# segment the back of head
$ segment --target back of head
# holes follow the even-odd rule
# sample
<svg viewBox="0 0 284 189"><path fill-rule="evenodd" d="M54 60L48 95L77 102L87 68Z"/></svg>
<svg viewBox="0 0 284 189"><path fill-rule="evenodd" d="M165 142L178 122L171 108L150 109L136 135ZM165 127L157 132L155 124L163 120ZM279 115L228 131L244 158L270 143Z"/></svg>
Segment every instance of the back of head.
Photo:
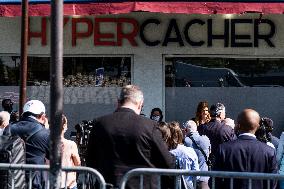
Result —
<svg viewBox="0 0 284 189"><path fill-rule="evenodd" d="M238 128L240 132L246 132L250 133L255 134L256 130L259 128L260 118L259 114L254 110L252 109L245 109L239 114L237 120Z"/></svg>
<svg viewBox="0 0 284 189"><path fill-rule="evenodd" d="M127 85L122 88L118 101L119 100L120 105L123 105L127 103L137 104L142 101L144 100L142 91L141 90L138 86L134 85Z"/></svg>
<svg viewBox="0 0 284 189"><path fill-rule="evenodd" d="M0 127L6 127L9 123L10 119L10 115L9 112L5 111L1 111L0 114Z"/></svg>
<svg viewBox="0 0 284 189"><path fill-rule="evenodd" d="M178 122L174 121L169 123L169 127L171 134L171 136L169 142L169 147L170 149L174 149L177 148L177 145L182 143L183 141L183 135L182 131Z"/></svg>
<svg viewBox="0 0 284 189"><path fill-rule="evenodd" d="M197 127L196 123L192 120L190 120L186 122L185 125L185 129L189 132L196 132L197 131Z"/></svg>
<svg viewBox="0 0 284 189"><path fill-rule="evenodd" d="M210 111L210 115L211 117L215 117L215 118L220 116L221 112L224 111L225 111L225 106L221 103L217 103L212 105L211 104Z"/></svg>
<svg viewBox="0 0 284 189"><path fill-rule="evenodd" d="M171 136L171 133L167 123L165 122L161 122L158 124L158 128L161 132L163 140L168 144L168 142Z"/></svg>
<svg viewBox="0 0 284 189"><path fill-rule="evenodd" d="M32 116L37 117L43 114L45 114L45 107L43 103L41 101L37 100L31 100L27 102L26 102L23 108L23 115L24 117L32 115Z"/></svg>
<svg viewBox="0 0 284 189"><path fill-rule="evenodd" d="M62 131L61 129L62 133L63 134L66 132L67 128L67 117L63 114L62 113L61 127Z"/></svg>
<svg viewBox="0 0 284 189"><path fill-rule="evenodd" d="M2 102L2 106L5 112L6 111L10 113L11 113L13 109L12 105L13 107L13 103L11 99L3 99Z"/></svg>

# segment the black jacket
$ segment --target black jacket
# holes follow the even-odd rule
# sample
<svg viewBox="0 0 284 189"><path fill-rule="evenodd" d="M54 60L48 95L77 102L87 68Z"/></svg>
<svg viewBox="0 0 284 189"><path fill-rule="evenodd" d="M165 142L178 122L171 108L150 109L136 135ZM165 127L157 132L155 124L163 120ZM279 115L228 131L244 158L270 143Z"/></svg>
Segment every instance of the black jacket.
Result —
<svg viewBox="0 0 284 189"><path fill-rule="evenodd" d="M49 159L49 155L50 153L49 149L50 135L49 130L45 129L44 126L34 119L29 117L24 117L26 118L21 118L21 120L9 126L11 134L11 135L15 135L19 136L25 141L26 149L26 163L29 164L36 164L38 165L45 164L45 158ZM44 185L44 181L43 176L41 172L35 172L35 176L33 178L33 184L32 188L35 189L40 189L44 188L43 183Z"/></svg>
<svg viewBox="0 0 284 189"><path fill-rule="evenodd" d="M277 164L276 159L275 150L269 146L265 143L258 141L255 137L244 135L240 135L237 140L231 141L220 145L215 155L216 159L215 164L213 168L214 171L224 171L247 172L270 173L277 173ZM248 189L248 180L241 179L243 180L234 180L234 188L241 189ZM216 188L230 188L230 179L220 180L222 179L216 179ZM252 180L252 189L259 189L266 188L268 184L263 181L259 180Z"/></svg>
<svg viewBox="0 0 284 189"><path fill-rule="evenodd" d="M86 161L87 165L96 169L103 175L107 183L110 183L117 187L118 186L123 175L130 170L136 168L174 168L174 158L169 152L165 143L162 138L160 133L155 126L155 122L143 116L137 115L133 110L125 108L120 108L112 114L101 117L97 119L91 133L88 145ZM144 180L144 188L154 188L156 180L152 177ZM128 184L127 188L139 189L139 182L133 178Z"/></svg>
<svg viewBox="0 0 284 189"><path fill-rule="evenodd" d="M211 145L211 154L214 154L218 146L223 143L228 141L235 140L236 138L234 131L231 127L226 125L219 121L215 119L212 119L211 121L206 124L205 124L198 126L198 131L200 135L205 135L209 138Z"/></svg>

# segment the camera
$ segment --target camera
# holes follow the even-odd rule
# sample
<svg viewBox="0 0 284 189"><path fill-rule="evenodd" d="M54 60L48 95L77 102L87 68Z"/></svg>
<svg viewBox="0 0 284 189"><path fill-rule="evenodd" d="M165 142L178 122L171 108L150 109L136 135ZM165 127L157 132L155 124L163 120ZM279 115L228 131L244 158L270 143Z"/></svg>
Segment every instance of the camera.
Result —
<svg viewBox="0 0 284 189"><path fill-rule="evenodd" d="M265 118L261 118L259 125L260 125L258 129L255 134L258 140L259 140L266 143L271 141L271 135L273 128L273 123L271 119L269 118L263 117Z"/></svg>
<svg viewBox="0 0 284 189"><path fill-rule="evenodd" d="M86 164L85 163L86 152L91 130L93 127L95 122L94 121L94 120L89 121L87 120L83 120L83 121L75 125L76 133L76 142L78 147L79 155L81 159L82 165Z"/></svg>

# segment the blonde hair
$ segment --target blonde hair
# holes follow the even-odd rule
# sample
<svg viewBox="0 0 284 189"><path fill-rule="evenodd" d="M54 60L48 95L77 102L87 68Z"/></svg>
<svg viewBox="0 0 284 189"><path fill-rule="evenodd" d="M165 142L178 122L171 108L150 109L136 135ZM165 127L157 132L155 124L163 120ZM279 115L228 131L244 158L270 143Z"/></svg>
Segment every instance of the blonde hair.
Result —
<svg viewBox="0 0 284 189"><path fill-rule="evenodd" d="M4 125L2 126L6 127L8 125L9 125L10 118L10 114L6 111L1 111L0 114L0 126Z"/></svg>

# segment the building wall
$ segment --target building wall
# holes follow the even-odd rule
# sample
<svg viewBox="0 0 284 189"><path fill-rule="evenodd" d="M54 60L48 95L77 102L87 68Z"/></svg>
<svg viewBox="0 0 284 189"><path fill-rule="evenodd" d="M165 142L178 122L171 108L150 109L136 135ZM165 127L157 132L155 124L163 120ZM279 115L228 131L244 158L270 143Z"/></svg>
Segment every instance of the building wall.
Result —
<svg viewBox="0 0 284 189"><path fill-rule="evenodd" d="M172 108L172 101L167 102L167 98L171 96L169 92L176 89L165 89L164 84L164 63L163 61L165 56L177 56L181 55L190 56L215 56L238 57L266 57L270 58L283 57L284 53L284 27L282 23L284 15L263 15L261 19L267 19L272 20L276 27L276 31L274 35L271 39L275 47L269 47L265 40L259 40L259 47L230 47L224 47L224 40L214 40L212 48L207 46L207 34L208 20L212 19L213 25L213 32L220 35L224 33L224 15L194 15L172 14L144 13L133 13L124 15L104 15L98 17L121 18L133 18L138 21L140 26L146 20L152 18L159 20L160 24L150 24L145 29L145 36L150 40L164 40L170 21L175 19L181 34L182 40L185 46L181 46L176 42L170 42L165 46L160 45L154 46L147 46L141 40L138 33L135 39L139 46L133 47L127 40L123 40L123 45L118 47L102 46L94 46L94 31L92 27L92 33L89 37L77 39L77 45L72 47L72 17L64 27L64 56L122 55L133 55L132 79L133 83L140 85L144 92L145 96L144 114L149 115L150 110L154 107L161 107L165 111L165 105L171 104L170 108ZM20 55L20 17L14 18L0 18L0 55ZM89 113L92 112L105 112L109 112L116 107L114 101L106 107L98 105L99 103L91 101L85 104L79 103L74 110L73 104L65 100L65 111L70 112L70 117L74 118L70 123L73 124L83 119L91 119L101 113ZM252 88L245 92L247 95L256 94L258 103L253 103L256 109L263 110L262 100L268 104L283 106L283 88L277 88L269 90L278 95L272 99L267 93L263 93L262 89ZM48 17L47 22L47 46L42 46L40 38L32 38L30 44L28 52L30 56L49 56L50 52L50 29L49 27L50 21ZM194 25L190 30L190 35L194 41L205 40L205 45L198 47L191 46L186 42L183 30L186 24L193 19L200 19L206 23L203 25ZM252 43L254 34L254 24L255 20L252 20L252 23L236 24L236 32L240 35L250 35L250 39L243 41ZM232 115L236 115L240 108L250 104L249 99L237 98L230 102L230 95L227 95L226 104L232 105ZM33 32L41 32L41 18L31 18L30 23L31 23L30 30ZM116 33L116 23L102 23L101 33ZM260 14L245 14L243 15L235 15L231 19L258 19ZM268 25L264 24L260 26L260 33L265 34L269 33L270 29ZM82 23L76 26L79 32L85 32L87 29L86 24ZM178 119L184 120L184 117L180 118L181 113L174 116L166 114L167 120ZM215 92L207 95L208 101L217 101ZM229 89L226 94L232 90L237 90L233 95L243 94L243 88ZM133 28L128 24L123 24L123 30L126 32L131 32ZM182 98L197 99L195 93L190 93ZM279 114L279 110L270 106L266 106L271 108L271 115ZM277 115L276 122L283 126L284 122L282 117ZM87 98L99 98L96 93L90 93L94 95ZM182 112L188 112L187 108L178 108ZM196 99L190 106L195 108L197 100ZM66 90L83 91L80 87L79 89L64 89ZM5 93L6 88L1 87L1 94ZM176 33L174 31L171 36L174 38ZM89 89L92 90L109 90L107 89ZM47 95L44 100L48 105ZM109 89L115 91L116 95L118 89ZM17 93L18 88L12 89ZM48 94L46 89L43 94ZM34 92L28 91L29 95ZM93 20L94 17L87 17ZM78 116L75 121L75 114ZM65 99L70 97L65 95ZM192 110L187 114L192 114ZM31 97L37 97L35 94ZM201 89L204 90L212 90L210 89ZM75 109L78 113L74 113ZM94 19L92 23L94 25Z"/></svg>

